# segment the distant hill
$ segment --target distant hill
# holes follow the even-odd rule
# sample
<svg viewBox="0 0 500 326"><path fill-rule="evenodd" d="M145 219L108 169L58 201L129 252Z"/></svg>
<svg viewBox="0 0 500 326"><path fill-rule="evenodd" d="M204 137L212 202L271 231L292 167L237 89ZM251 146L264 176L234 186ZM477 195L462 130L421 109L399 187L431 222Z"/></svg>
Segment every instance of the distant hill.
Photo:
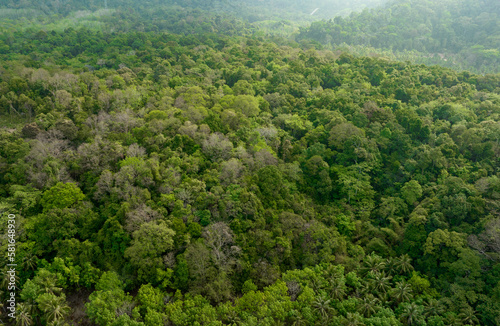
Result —
<svg viewBox="0 0 500 326"><path fill-rule="evenodd" d="M417 0L396 0L381 8L366 10L360 13L353 13L347 18L337 17L332 20L312 23L310 27L302 28L298 36L298 40L311 39L323 44L361 46L372 47L376 49L389 49L396 53L415 51L420 52L416 56L424 63L439 63L445 65L471 69L480 72L499 72L500 54L500 2L496 0L447 0L439 1Z"/></svg>
<svg viewBox="0 0 500 326"><path fill-rule="evenodd" d="M374 7L387 1L385 0L354 0L350 1L338 0L271 0L267 1L259 0L156 0L137 1L125 0L69 0L64 2L55 0L33 0L17 1L9 0L0 5L0 8L37 10L47 14L56 13L66 15L76 10L96 10L106 8L120 8L149 9L160 6L178 5L187 8L200 8L208 11L229 13L241 18L247 19L251 22L272 19L285 19L307 21L312 21L322 19L329 19L340 15L345 16L354 11L360 11L366 8ZM312 16L311 14L315 9L319 9Z"/></svg>
<svg viewBox="0 0 500 326"><path fill-rule="evenodd" d="M475 73L500 73L500 2L496 0L447 0L439 1L419 0L395 0L388 3L384 0L313 0L309 1L301 0L147 0L143 1L121 0L68 0L63 2L54 0L33 0L17 1L7 0L0 5L0 28L42 28L46 30L61 30L83 26L104 31L164 31L180 34L186 34L210 32L228 35L246 35L258 32L262 35L290 38L294 34L295 40L319 48L319 44L361 55L383 56L398 60L429 64L437 64L459 70L468 70Z"/></svg>
<svg viewBox="0 0 500 326"><path fill-rule="evenodd" d="M206 9L214 9L232 13L247 19L251 22L272 19L287 19L305 21L313 21L321 19L330 19L339 16L344 16L349 14L354 11L360 11L366 8L375 7L387 1L385 0L354 0L350 1L340 0L270 0L266 1L262 0L235 0L231 1L225 0L214 0L208 1L198 0L194 0L190 2L178 0L176 2L180 5L186 6L187 3L194 3Z"/></svg>

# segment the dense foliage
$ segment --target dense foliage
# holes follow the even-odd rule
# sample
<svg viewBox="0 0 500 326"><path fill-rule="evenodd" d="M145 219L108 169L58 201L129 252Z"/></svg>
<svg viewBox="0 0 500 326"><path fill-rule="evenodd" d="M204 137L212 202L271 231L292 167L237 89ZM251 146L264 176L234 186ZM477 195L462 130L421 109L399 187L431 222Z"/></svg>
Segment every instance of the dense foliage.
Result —
<svg viewBox="0 0 500 326"><path fill-rule="evenodd" d="M307 20L328 19L341 15L345 15L351 12L378 5L386 0L353 0L349 1L335 0L270 0L266 1L256 0L158 0L145 0L141 1L123 0L68 0L63 2L56 0L26 0L22 1L4 0L4 7L10 9L24 9L35 10L48 15L57 14L68 15L77 10L96 10L108 8L122 8L127 11L132 8L141 11L151 8L168 7L174 5L182 6L184 8L198 8L212 12L229 13L248 20L252 22L271 19ZM311 13L317 8L319 9L312 16Z"/></svg>
<svg viewBox="0 0 500 326"><path fill-rule="evenodd" d="M500 324L500 75L483 75L315 49L310 43L278 42L237 30L246 23L210 16L193 24L235 27L225 35L207 29L182 35L165 33L137 20L112 33L86 29L4 31L0 36L0 234L7 234L7 213L17 215L18 325L434 325ZM2 301L8 297L6 257L2 256ZM7 242L2 237L1 250L7 252Z"/></svg>
<svg viewBox="0 0 500 326"><path fill-rule="evenodd" d="M500 72L500 27L499 23L500 11L500 3L496 0L450 0L442 1L420 0L396 0L384 7L364 11L360 13L354 13L348 18L337 17L332 20L312 23L310 27L304 27L297 38L314 39L325 44L341 44L369 46L378 49L389 49L403 56L406 51L414 51L412 58L424 62L438 62L443 65L448 65L465 69L473 69L482 73L487 72Z"/></svg>
<svg viewBox="0 0 500 326"><path fill-rule="evenodd" d="M150 0L146 1L114 0L91 1L73 0L62 2L53 0L27 1L8 1L0 5L0 28L11 29L18 31L28 28L61 31L71 27L85 26L90 29L111 32L149 31L185 34L210 32L228 35L278 36L303 43L313 43L316 48L321 48L321 44L327 48L355 53L362 56L379 56L416 63L437 64L459 70L466 70L476 73L500 73L500 27L498 18L500 14L500 3L496 0L451 0L441 1L419 0L358 0L354 1L330 0L273 0L269 1L255 0L236 1L220 0L192 0L188 1L168 0ZM373 9L366 9L382 4L386 5Z"/></svg>

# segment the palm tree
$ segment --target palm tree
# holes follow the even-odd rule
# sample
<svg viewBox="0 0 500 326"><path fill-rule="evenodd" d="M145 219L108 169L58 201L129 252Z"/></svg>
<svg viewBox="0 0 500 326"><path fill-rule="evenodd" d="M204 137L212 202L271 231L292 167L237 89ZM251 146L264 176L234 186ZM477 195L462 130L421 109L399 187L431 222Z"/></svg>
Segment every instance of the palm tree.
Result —
<svg viewBox="0 0 500 326"><path fill-rule="evenodd" d="M420 307L416 304L412 302L406 305L402 314L401 313L401 317L403 321L406 325L416 325L421 316L421 311Z"/></svg>
<svg viewBox="0 0 500 326"><path fill-rule="evenodd" d="M48 293L56 295L62 292L62 288L56 286L57 280L57 279L56 275L44 269L41 269L38 273L34 280L40 287L40 293Z"/></svg>
<svg viewBox="0 0 500 326"><path fill-rule="evenodd" d="M397 258L395 263L397 268L401 274L402 273L405 274L413 270L413 266L411 264L411 258L406 254L405 254Z"/></svg>
<svg viewBox="0 0 500 326"><path fill-rule="evenodd" d="M460 325L461 323L460 318L455 314L446 314L445 325L447 326L451 326Z"/></svg>
<svg viewBox="0 0 500 326"><path fill-rule="evenodd" d="M475 315L476 313L473 308L472 309L469 305L467 308L463 309L461 313L458 316L464 325L472 325L479 324L479 320L478 319Z"/></svg>
<svg viewBox="0 0 500 326"><path fill-rule="evenodd" d="M376 312L376 309L377 305L380 301L379 299L374 297L372 294L367 294L369 295L365 296L358 307L358 311L366 317L368 318L369 317Z"/></svg>
<svg viewBox="0 0 500 326"><path fill-rule="evenodd" d="M388 276L386 276L384 272L370 272L371 276L370 283L372 289L380 295L380 294L385 295L391 287L390 286L390 282L389 282L392 277Z"/></svg>
<svg viewBox="0 0 500 326"><path fill-rule="evenodd" d="M293 320L292 326L303 326L307 325L307 321L305 320L301 314L296 314L298 315L294 316L292 320Z"/></svg>
<svg viewBox="0 0 500 326"><path fill-rule="evenodd" d="M389 275L395 275L397 272L398 271L396 263L396 259L394 258L388 257L390 258L386 259L385 266L385 272L386 270Z"/></svg>
<svg viewBox="0 0 500 326"><path fill-rule="evenodd" d="M424 315L427 317L434 316L438 315L437 316L441 315L444 311L442 304L437 300L435 299L431 299L425 303L424 306Z"/></svg>
<svg viewBox="0 0 500 326"><path fill-rule="evenodd" d="M235 310L230 310L226 316L226 318L225 318L228 325L236 325L240 324L241 320Z"/></svg>
<svg viewBox="0 0 500 326"><path fill-rule="evenodd" d="M317 278L313 278L309 281L311 281L311 286L314 291L319 291L325 288L326 284L326 282Z"/></svg>
<svg viewBox="0 0 500 326"><path fill-rule="evenodd" d="M360 320L362 319L360 315L356 313L352 313L348 312L346 318L342 321L343 326L358 326L363 325L362 321Z"/></svg>
<svg viewBox="0 0 500 326"><path fill-rule="evenodd" d="M353 294L354 297L360 298L370 293L371 289L370 280L366 279L363 279L358 288L356 288L354 293Z"/></svg>
<svg viewBox="0 0 500 326"><path fill-rule="evenodd" d="M331 300L329 299L324 295L320 295L314 300L313 305L316 309L320 315L322 320L326 321L330 318L330 314L332 310L332 308L330 305Z"/></svg>
<svg viewBox="0 0 500 326"><path fill-rule="evenodd" d="M396 283L396 287L391 291L391 295L395 298L397 304L399 304L405 301L409 301L411 299L412 295L412 291L411 287L407 282L403 281L402 282L398 282Z"/></svg>
<svg viewBox="0 0 500 326"><path fill-rule="evenodd" d="M47 326L71 326L68 323L63 320L55 320L47 324Z"/></svg>
<svg viewBox="0 0 500 326"><path fill-rule="evenodd" d="M49 323L56 321L62 321L71 310L69 306L67 305L64 294L60 296L56 296L52 294L48 294L44 299L39 301L39 309L43 312L46 319Z"/></svg>
<svg viewBox="0 0 500 326"><path fill-rule="evenodd" d="M19 303L17 306L16 326L29 326L33 325L33 320L30 313L31 308L26 306L24 303Z"/></svg>
<svg viewBox="0 0 500 326"><path fill-rule="evenodd" d="M384 260L380 256L373 254L366 256L363 261L363 265L362 269L365 273L374 272L380 272L384 269L385 265L385 264Z"/></svg>
<svg viewBox="0 0 500 326"><path fill-rule="evenodd" d="M34 270L36 267L38 258L34 255L32 253L28 253L23 259L23 268L26 270Z"/></svg>
<svg viewBox="0 0 500 326"><path fill-rule="evenodd" d="M330 294L334 299L341 300L345 295L345 289L346 289L344 281L338 278L331 278L331 289Z"/></svg>

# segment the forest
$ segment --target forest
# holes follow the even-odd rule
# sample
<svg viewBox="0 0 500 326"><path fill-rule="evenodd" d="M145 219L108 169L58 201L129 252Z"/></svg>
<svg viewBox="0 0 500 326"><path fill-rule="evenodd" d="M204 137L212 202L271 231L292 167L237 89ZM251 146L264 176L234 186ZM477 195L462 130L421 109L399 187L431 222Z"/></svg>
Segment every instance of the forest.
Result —
<svg viewBox="0 0 500 326"><path fill-rule="evenodd" d="M93 13L79 20L58 2L46 0L29 10L32 1L8 2L0 18L0 224L1 321L7 325L189 326L194 325L352 325L389 326L500 325L500 74L476 74L471 71L392 60L380 55L363 56L327 46L312 32L319 26L347 29L361 15L378 16L377 9L302 27L297 39L266 34L248 18L206 10L198 1L164 7L153 1L118 8L112 0L104 11L96 0L86 7L77 0L67 2ZM473 41L493 49L498 29L492 28L481 38L442 45L458 54L471 50ZM11 266L16 261L16 320L9 317ZM476 11L466 11L471 18L485 9L478 3ZM341 32L355 40L360 30ZM8 236L15 229L15 252ZM405 49L407 37L392 49ZM368 16L358 21L371 25ZM363 45L387 47L388 43ZM485 69L492 63L477 63Z"/></svg>
<svg viewBox="0 0 500 326"><path fill-rule="evenodd" d="M352 0L348 1L338 0L265 0L192 0L188 1L170 0L148 0L144 1L118 0L68 0L63 2L56 0L27 0L19 1L5 0L5 4L0 6L0 28L19 30L30 28L46 31L85 27L109 32L140 31L150 27L153 31L183 34L204 33L208 31L221 34L257 35L269 38L278 43L284 39L300 43L313 43L315 47L346 52L359 56L383 57L396 61L408 61L418 64L445 66L460 71L465 70L479 74L500 73L500 19L500 3L496 0Z"/></svg>
<svg viewBox="0 0 500 326"><path fill-rule="evenodd" d="M496 0L444 0L440 1L424 0L401 0L389 2L386 6L360 12L354 12L347 19L339 16L327 21L318 21L302 28L297 39L313 39L324 44L335 45L345 45L364 48L368 47L375 51L385 50L394 54L396 58L405 60L409 59L421 63L434 64L483 73L500 73L500 2Z"/></svg>
<svg viewBox="0 0 500 326"><path fill-rule="evenodd" d="M345 16L354 11L359 11L366 8L371 8L386 2L388 0L352 0L348 1L336 0L287 0L230 0L146 0L142 1L120 0L68 0L63 2L56 0L25 0L21 1L5 0L4 8L9 10L22 9L34 11L38 11L38 14L67 16L75 11L88 10L95 10L111 8L128 10L132 9L142 11L150 9L167 8L171 9L172 6L179 6L185 9L190 8L198 8L210 12L235 15L242 19L252 22L263 20L279 20L312 21L322 19L329 19L339 16ZM317 7L318 11L310 15Z"/></svg>

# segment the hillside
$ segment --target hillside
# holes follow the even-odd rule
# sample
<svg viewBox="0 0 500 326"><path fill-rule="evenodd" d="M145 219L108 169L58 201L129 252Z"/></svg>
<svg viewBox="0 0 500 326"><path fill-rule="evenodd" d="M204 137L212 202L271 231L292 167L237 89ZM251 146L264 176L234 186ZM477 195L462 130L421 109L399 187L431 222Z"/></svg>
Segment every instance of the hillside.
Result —
<svg viewBox="0 0 500 326"><path fill-rule="evenodd" d="M7 234L8 213L16 216L17 248L18 315L25 325L48 325L55 322L79 325L277 325L421 325L466 324L497 325L500 314L499 237L500 77L363 57L323 50L305 49L294 43L280 45L264 38L206 33L186 35L135 31L108 33L86 29L68 29L63 32L30 30L2 34L7 49L0 56L4 63L0 76L0 203L2 234Z"/></svg>
<svg viewBox="0 0 500 326"><path fill-rule="evenodd" d="M329 21L314 22L310 27L302 27L298 39L313 39L323 44L361 46L384 50L390 50L400 58L408 57L419 62L428 63L437 63L460 69L468 69L483 73L500 73L500 2L493 0L452 0L440 1L418 0L397 0L379 8L351 14L347 19L339 17Z"/></svg>
<svg viewBox="0 0 500 326"><path fill-rule="evenodd" d="M8 325L170 326L205 325L347 325L390 326L500 325L500 74L492 74L498 67L498 8L495 1L395 1L383 7L312 24L293 35L300 25L330 14L326 8L311 16L309 7L324 8L326 1L281 1L80 1L3 1L0 16L0 248L5 253L0 260L2 279L0 321ZM349 11L377 1L329 1L331 13ZM9 317L10 297L16 298L16 323ZM417 64L405 59L430 63L440 62L455 68Z"/></svg>
<svg viewBox="0 0 500 326"><path fill-rule="evenodd" d="M500 4L495 0L453 0L441 1L415 0L399 0L388 2L381 0L342 1L338 0L288 1L281 0L263 1L258 0L244 1L229 1L223 0L201 1L150 0L141 2L125 0L89 1L74 0L62 2L49 0L37 1L7 1L0 8L0 29L42 29L46 31L82 27L109 32L148 31L165 31L178 34L203 33L208 32L230 35L254 35L293 40L318 48L322 45L330 49L345 51L361 56L376 56L402 61L446 66L459 71L466 70L480 74L500 72L500 28L499 24Z"/></svg>
<svg viewBox="0 0 500 326"><path fill-rule="evenodd" d="M24 1L5 1L0 7L10 10L23 10L27 13L37 12L41 15L52 15L57 14L65 16L69 15L73 12L87 10L94 11L102 9L118 9L144 11L155 10L159 8L169 8L176 6L192 9L200 9L214 13L230 14L236 17L252 22L266 20L290 20L298 22L312 21L322 19L328 19L338 16L344 16L354 11L360 11L365 8L376 7L387 0L354 0L350 1L334 0L313 0L309 1L299 0L271 0L267 1L257 0L192 0L188 1L172 0L148 0L144 1L118 0L95 0L91 1L75 0L64 1L48 0L26 0ZM315 9L319 9L312 16L311 14Z"/></svg>

